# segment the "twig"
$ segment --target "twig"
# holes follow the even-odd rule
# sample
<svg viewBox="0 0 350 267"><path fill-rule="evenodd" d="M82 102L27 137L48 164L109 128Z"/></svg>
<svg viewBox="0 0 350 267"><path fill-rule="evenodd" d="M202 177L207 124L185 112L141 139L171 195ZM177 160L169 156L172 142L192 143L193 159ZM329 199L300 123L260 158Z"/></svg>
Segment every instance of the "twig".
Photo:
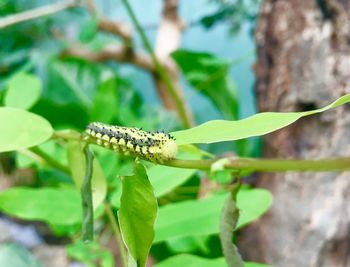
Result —
<svg viewBox="0 0 350 267"><path fill-rule="evenodd" d="M121 255L123 266L126 267L128 266L128 259L125 247L123 242L122 239L117 220L116 220L112 210L109 203L106 202L105 205L105 210L109 220L117 242L119 247L119 250Z"/></svg>
<svg viewBox="0 0 350 267"><path fill-rule="evenodd" d="M1 19L0 20L0 29L20 23L24 21L35 19L41 17L50 15L78 5L78 1L76 0L67 0L65 1L59 2L41 7L30 10L16 14L7 16Z"/></svg>
<svg viewBox="0 0 350 267"><path fill-rule="evenodd" d="M147 70L151 72L155 72L155 68L151 58L145 53L137 52L130 53L130 51L127 47L114 44L112 44L105 47L98 52L93 52L84 47L80 46L73 46L65 50L62 54L63 57L68 56L73 56L83 58L89 61L96 62L101 62L105 61L114 60L122 62L131 63L143 69Z"/></svg>
<svg viewBox="0 0 350 267"><path fill-rule="evenodd" d="M93 168L93 162L94 156L87 144L84 148L84 152L86 160L86 168L85 175L81 189L83 211L82 234L82 238L84 242L93 242L93 210L92 193L91 184Z"/></svg>

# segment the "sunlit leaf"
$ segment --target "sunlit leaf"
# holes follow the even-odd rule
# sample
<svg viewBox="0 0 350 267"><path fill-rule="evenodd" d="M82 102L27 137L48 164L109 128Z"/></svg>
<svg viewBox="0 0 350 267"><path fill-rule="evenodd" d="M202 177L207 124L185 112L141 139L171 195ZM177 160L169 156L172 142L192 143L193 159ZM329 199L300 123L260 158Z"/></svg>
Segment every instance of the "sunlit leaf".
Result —
<svg viewBox="0 0 350 267"><path fill-rule="evenodd" d="M193 200L170 204L163 206L159 209L155 227L156 234L154 242L160 242L171 238L185 236L205 235L218 234L219 232L220 216L227 194L218 194L202 200ZM267 211L271 204L272 200L271 194L267 191L262 189L241 189L237 196L237 205L240 210L240 217L237 226L239 228L244 226L260 217L263 213Z"/></svg>
<svg viewBox="0 0 350 267"><path fill-rule="evenodd" d="M171 133L175 137L178 144L205 143L211 143L243 139L250 137L263 135L275 131L292 123L303 117L317 113L323 112L332 108L334 108L349 102L350 100L350 93L340 98L331 104L323 108L304 112L296 112L282 113L272 112L260 113L242 120L235 121L217 120L213 120L192 128Z"/></svg>
<svg viewBox="0 0 350 267"><path fill-rule="evenodd" d="M22 149L38 145L46 141L52 136L53 130L49 122L43 118L35 114L19 109L7 107L2 107L0 110L0 152L16 150Z"/></svg>
<svg viewBox="0 0 350 267"><path fill-rule="evenodd" d="M133 176L122 177L122 193L119 212L118 215L123 239L130 253L137 263L137 266L144 267L151 247L154 236L154 223L157 213L157 200L154 194L153 189L148 179L145 168L140 164L136 164L135 173Z"/></svg>
<svg viewBox="0 0 350 267"><path fill-rule="evenodd" d="M41 92L41 86L42 88L41 82L38 77L27 73L22 72L17 74L9 80L7 89L4 100L5 106L14 107L24 109L28 109L33 106L40 96Z"/></svg>
<svg viewBox="0 0 350 267"><path fill-rule="evenodd" d="M51 224L67 225L80 223L82 218L81 199L78 191L69 189L45 188L36 189L20 187L15 187L0 193L0 210L9 215L28 220L37 220L44 221Z"/></svg>

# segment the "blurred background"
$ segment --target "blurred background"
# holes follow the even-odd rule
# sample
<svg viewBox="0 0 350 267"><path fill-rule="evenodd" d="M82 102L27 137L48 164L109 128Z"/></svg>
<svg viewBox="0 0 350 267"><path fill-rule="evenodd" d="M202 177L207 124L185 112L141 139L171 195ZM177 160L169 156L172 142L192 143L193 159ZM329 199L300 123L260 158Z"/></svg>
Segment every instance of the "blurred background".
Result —
<svg viewBox="0 0 350 267"><path fill-rule="evenodd" d="M140 25L139 29L121 0L91 1L42 1L0 0L0 105L20 107L46 118L56 130L68 129L82 132L88 123L93 121L169 132L193 126L214 119L238 120L263 111L303 111L321 107L349 91L350 77L350 2L338 0L303 1L291 0L199 0L193 1L177 0L128 1ZM251 186L269 189L275 198L269 214L238 232L235 239L244 259L280 266L350 266L349 241L350 210L348 205L350 181L346 174L253 174L247 173L245 182ZM60 225L34 220L25 220L8 211L15 208L6 206L0 198L0 266L120 266L117 244L112 235L111 226L102 215L96 227L100 237L97 243L88 248L79 243L80 223ZM243 157L315 158L346 155L350 148L346 138L350 135L348 125L350 118L345 112L347 107L340 107L336 111L305 119L282 130L264 137L202 146L199 148L215 155L235 155ZM70 162L65 146L58 142L50 141L40 146L41 151L26 151L1 153L0 192L14 187L49 188L65 188L72 183L71 174L64 169ZM204 172L173 173L175 178L181 176L182 183L166 187L159 197L159 205L199 199L206 196L213 190L225 188L233 181L229 172L214 176ZM217 232L160 241L152 247L149 266L178 254L184 253L212 259L222 257ZM115 177L129 173L131 163L107 151L96 149L96 153L107 182L107 196L113 209L119 209L120 185ZM185 112L182 112L154 64L148 42L164 68ZM58 163L58 169L43 163L40 152L52 156ZM201 263L197 266L222 266L222 262Z"/></svg>

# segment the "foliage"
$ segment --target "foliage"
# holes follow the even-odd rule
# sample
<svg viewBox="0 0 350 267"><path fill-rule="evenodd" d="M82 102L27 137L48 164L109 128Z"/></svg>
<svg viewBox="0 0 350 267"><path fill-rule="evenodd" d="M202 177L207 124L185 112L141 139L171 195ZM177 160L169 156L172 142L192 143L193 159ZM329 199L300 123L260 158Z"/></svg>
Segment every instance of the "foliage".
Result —
<svg viewBox="0 0 350 267"><path fill-rule="evenodd" d="M181 124L178 118L148 96L154 90L125 66L114 62L94 63L82 58L63 57L63 52L68 44L51 36L51 30L64 34L70 17L75 23L74 41L82 43L96 51L116 40L99 31L98 18L75 9L44 19L40 22L31 21L6 29L2 35L5 47L0 53L0 153L1 166L10 160L14 163L4 167L4 176L16 179L19 171L24 172L30 182L14 184L0 193L0 211L8 216L28 221L41 221L48 225L53 235L66 237L69 242L66 246L67 253L72 259L80 261L91 267L96 266L110 267L115 265L112 253L104 247L105 236L111 237L112 229L121 255L124 250L123 241L130 255L138 266L145 266L148 257L152 256L157 262L156 267L177 266L226 266L226 261L230 262L227 251L240 246L234 242L237 231L261 217L272 205L272 195L266 190L242 185L238 192L231 190L237 179L244 184L243 175L252 171L248 167L242 172L224 167L229 159L217 160L211 147L197 146L192 144L218 143L225 152L234 153L223 141L234 141L254 136L260 136L280 129L306 116L326 111L349 102L350 95L344 96L324 108L306 112L274 113L261 113L239 121L236 87L229 73L232 64L227 60L205 52L182 50L175 51L172 56L192 90L209 100L224 120L213 120L189 129L179 129ZM82 132L90 121L98 121L125 126L143 127L148 130L164 129L174 135L179 148L178 158L183 162L212 160L211 165L204 168L176 168L134 159L97 146L89 145L95 156L91 166L85 160L83 149L87 143ZM80 192L86 170L92 166L92 194L94 213L94 242L87 244L80 241L82 218L82 197ZM232 29L236 31L243 20L255 18L243 1L215 1L220 4L217 12L204 18L202 22L209 27L219 21L230 20ZM40 266L27 250L11 245L0 245L0 266ZM0 14L4 15L30 8L29 3L22 6L12 0ZM267 265L245 262L244 266L255 267ZM214 184L212 188L205 188L206 183ZM251 0L249 5L254 5L258 2ZM24 262L15 262L16 257ZM156 78L160 74L150 73ZM51 25L60 25L53 29Z"/></svg>

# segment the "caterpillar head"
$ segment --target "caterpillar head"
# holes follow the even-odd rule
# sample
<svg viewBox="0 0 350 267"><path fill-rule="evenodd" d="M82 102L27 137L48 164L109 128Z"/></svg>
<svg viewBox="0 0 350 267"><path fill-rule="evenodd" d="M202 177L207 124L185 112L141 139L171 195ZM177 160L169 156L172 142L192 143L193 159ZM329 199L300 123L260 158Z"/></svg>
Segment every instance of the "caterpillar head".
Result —
<svg viewBox="0 0 350 267"><path fill-rule="evenodd" d="M176 157L177 153L178 146L177 145L174 140L171 139L166 142L165 143L162 148L161 153L164 158L168 160L174 159Z"/></svg>

